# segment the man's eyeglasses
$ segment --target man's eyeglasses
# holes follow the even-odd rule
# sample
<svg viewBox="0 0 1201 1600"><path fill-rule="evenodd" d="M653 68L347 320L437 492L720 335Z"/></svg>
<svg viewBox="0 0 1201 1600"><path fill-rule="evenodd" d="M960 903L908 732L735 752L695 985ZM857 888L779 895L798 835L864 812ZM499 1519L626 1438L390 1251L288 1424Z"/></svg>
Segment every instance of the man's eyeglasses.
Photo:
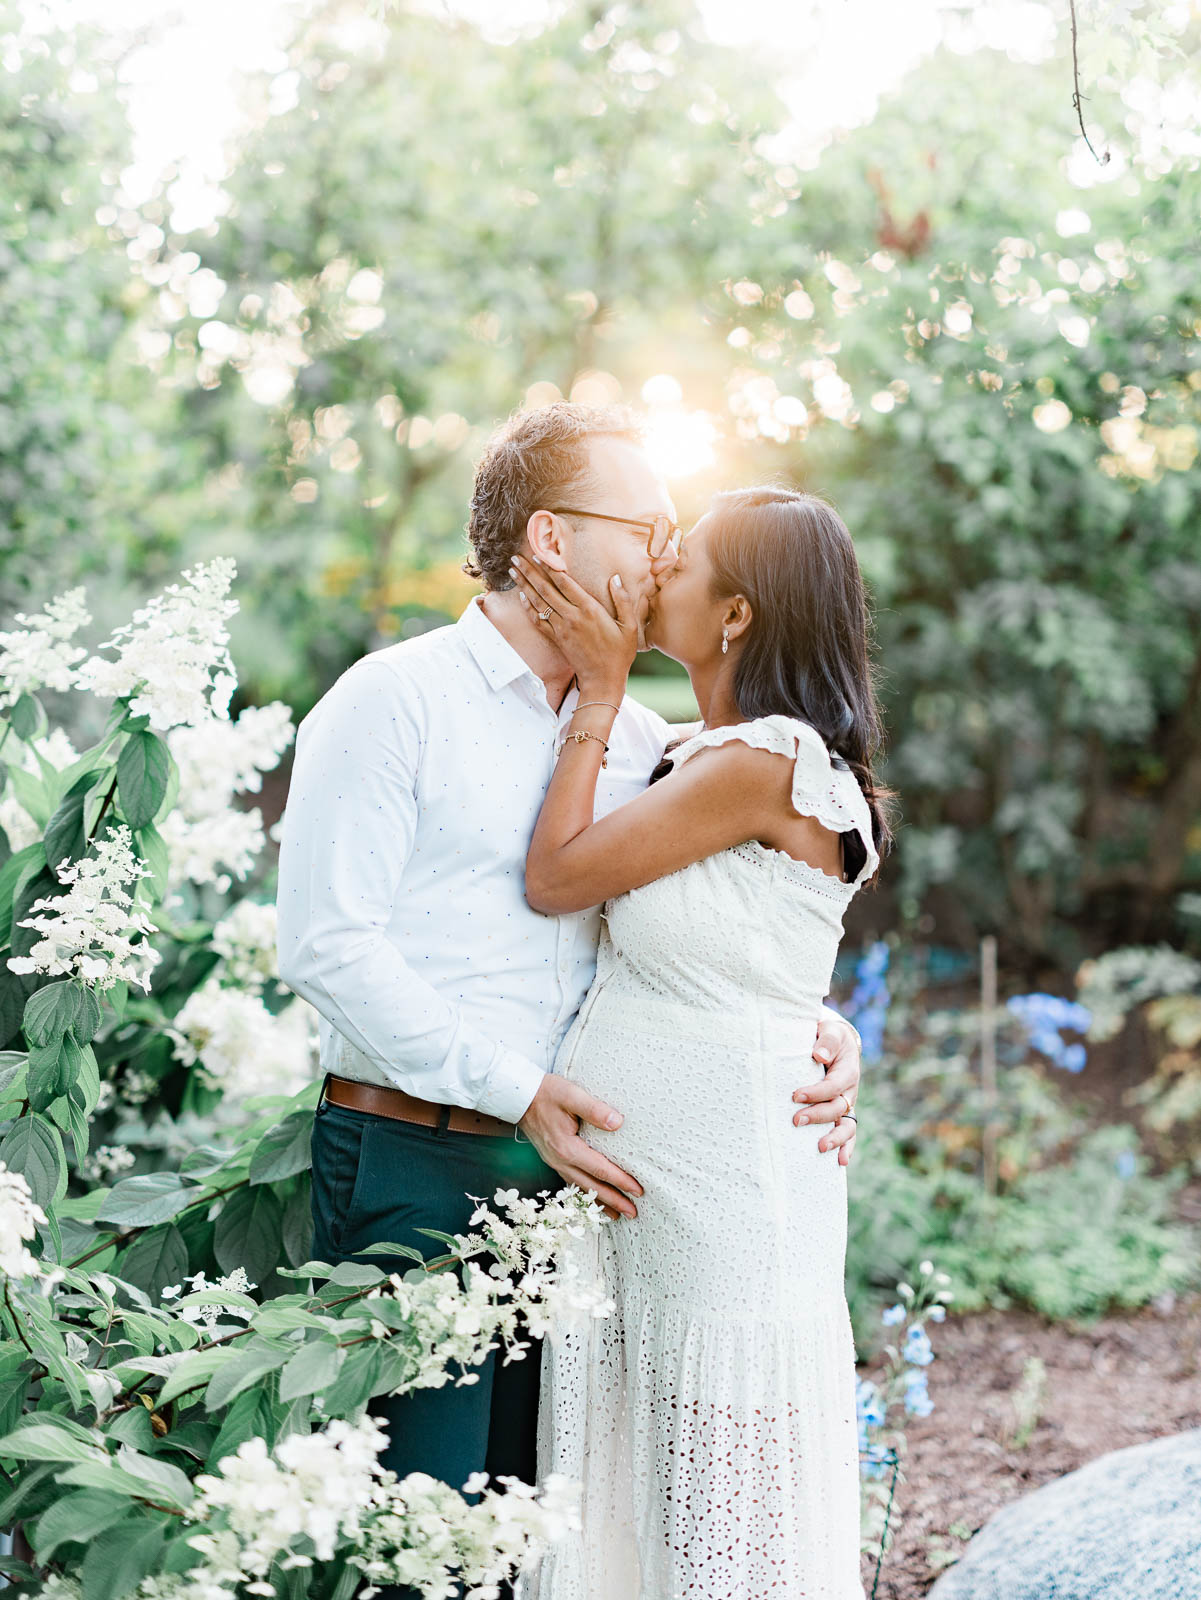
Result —
<svg viewBox="0 0 1201 1600"><path fill-rule="evenodd" d="M612 521L645 530L647 534L647 553L653 559L662 556L670 545L678 552L682 529L663 513L651 519L635 519L590 511L560 507L547 509L556 514L595 518Z"/></svg>

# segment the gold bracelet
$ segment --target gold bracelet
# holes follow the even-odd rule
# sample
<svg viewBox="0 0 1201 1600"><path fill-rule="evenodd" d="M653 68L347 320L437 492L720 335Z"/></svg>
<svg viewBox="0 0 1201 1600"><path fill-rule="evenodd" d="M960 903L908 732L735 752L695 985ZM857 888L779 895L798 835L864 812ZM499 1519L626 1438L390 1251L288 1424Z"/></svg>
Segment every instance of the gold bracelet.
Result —
<svg viewBox="0 0 1201 1600"><path fill-rule="evenodd" d="M610 746L599 736L589 731L575 731L566 735L556 755L560 757L569 740L580 744L588 740L595 740L602 744L603 750L601 768L607 767L607 754Z"/></svg>
<svg viewBox="0 0 1201 1600"><path fill-rule="evenodd" d="M589 707L596 706L604 706L614 710L616 712L620 713L621 708L610 703L611 702L580 702L573 710L573 716L575 711Z"/></svg>

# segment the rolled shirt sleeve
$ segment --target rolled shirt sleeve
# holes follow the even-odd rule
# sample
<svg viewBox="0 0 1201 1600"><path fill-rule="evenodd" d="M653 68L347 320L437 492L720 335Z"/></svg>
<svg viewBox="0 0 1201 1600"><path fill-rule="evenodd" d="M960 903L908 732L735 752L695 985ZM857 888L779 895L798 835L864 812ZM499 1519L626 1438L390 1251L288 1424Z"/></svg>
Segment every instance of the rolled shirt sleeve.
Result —
<svg viewBox="0 0 1201 1600"><path fill-rule="evenodd" d="M417 823L416 786L424 739L424 716L418 693L391 665L366 657L343 675L301 725L282 829L277 897L279 974L285 983L306 1000L395 1086L423 1099L469 1107L516 1123L526 1111L545 1074L534 1062L490 1038L466 1021L454 1004L415 973L387 934Z"/></svg>

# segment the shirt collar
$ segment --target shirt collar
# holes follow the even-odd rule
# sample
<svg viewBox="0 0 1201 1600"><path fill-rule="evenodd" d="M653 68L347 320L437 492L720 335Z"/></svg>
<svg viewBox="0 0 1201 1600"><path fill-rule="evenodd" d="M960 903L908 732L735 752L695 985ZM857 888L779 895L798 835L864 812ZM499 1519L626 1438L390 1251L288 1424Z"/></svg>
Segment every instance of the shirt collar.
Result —
<svg viewBox="0 0 1201 1600"><path fill-rule="evenodd" d="M483 612L480 595L475 595L471 600L456 624L468 649L492 688L498 690L505 687L524 674L534 675L532 669Z"/></svg>

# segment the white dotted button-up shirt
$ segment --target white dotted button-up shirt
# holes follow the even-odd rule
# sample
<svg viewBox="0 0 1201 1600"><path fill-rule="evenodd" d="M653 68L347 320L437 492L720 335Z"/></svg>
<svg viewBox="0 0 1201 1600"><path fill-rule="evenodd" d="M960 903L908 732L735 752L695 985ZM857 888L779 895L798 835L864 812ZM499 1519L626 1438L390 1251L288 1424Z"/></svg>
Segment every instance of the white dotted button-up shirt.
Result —
<svg viewBox="0 0 1201 1600"><path fill-rule="evenodd" d="M476 596L457 623L374 652L347 669L301 723L281 836L277 901L279 970L283 981L320 1013L321 1068L343 1077L394 1086L427 1100L469 1107L515 1122L524 1114L591 984L600 930L600 908L558 916L540 915L524 899L524 862L561 739L579 696L572 687L558 713L549 706L544 684L483 613ZM595 815L600 816L642 792L670 737L667 723L627 695L609 737L608 766L600 772Z"/></svg>

